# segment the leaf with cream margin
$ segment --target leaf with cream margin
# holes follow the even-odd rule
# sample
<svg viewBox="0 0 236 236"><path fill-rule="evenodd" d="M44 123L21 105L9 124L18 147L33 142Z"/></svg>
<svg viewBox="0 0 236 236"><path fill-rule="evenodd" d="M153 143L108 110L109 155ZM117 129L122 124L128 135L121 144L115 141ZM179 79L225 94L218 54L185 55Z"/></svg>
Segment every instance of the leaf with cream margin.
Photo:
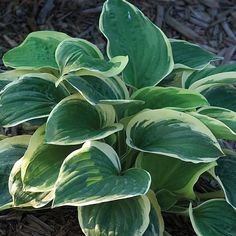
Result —
<svg viewBox="0 0 236 236"><path fill-rule="evenodd" d="M220 57L195 44L187 42L188 41L174 39L170 39L173 55L175 65L175 69L190 69L201 70L205 68L210 62L222 59L222 57Z"/></svg>
<svg viewBox="0 0 236 236"><path fill-rule="evenodd" d="M198 90L202 91L203 89L201 88L205 88L205 89L209 87L213 84L214 85L221 84L225 85L226 84L234 84L236 81L236 72L226 72L222 73L218 73L213 75L208 76L197 81L190 85L189 89L194 90Z"/></svg>
<svg viewBox="0 0 236 236"><path fill-rule="evenodd" d="M181 160L195 163L206 162L211 162L217 160L219 157L224 155L215 137L207 127L200 121L196 118L185 113L168 109L158 109L154 110L144 110L133 117L127 125L126 132L127 137L126 142L130 147L140 151L164 155L176 158Z"/></svg>
<svg viewBox="0 0 236 236"><path fill-rule="evenodd" d="M21 159L16 162L11 171L9 179L9 190L11 195L13 199L13 207L27 207L40 208L46 205L51 202L54 196L53 197L53 192L35 192L25 191L23 187L23 184L21 178L21 163L22 159Z"/></svg>
<svg viewBox="0 0 236 236"><path fill-rule="evenodd" d="M173 87L146 87L138 90L132 94L131 99L143 101L146 102L142 105L138 104L140 105L133 106L129 109L126 114L132 115L144 109L153 109L168 108L172 108L180 110L187 110L209 105L206 99L200 93L193 91L185 89Z"/></svg>
<svg viewBox="0 0 236 236"><path fill-rule="evenodd" d="M31 136L27 135L19 135L21 136L9 137L11 138L6 138L0 141L0 174L1 178L0 187L0 196L1 194L0 203L0 210L2 210L8 208L12 206L12 198L9 192L8 184L8 180L10 175L11 170L16 162L23 156L28 146L29 141Z"/></svg>
<svg viewBox="0 0 236 236"><path fill-rule="evenodd" d="M74 74L70 74L70 75L65 76L64 80L68 82L75 89L89 102L94 105L94 104L103 103L125 103L130 101L129 98L129 93L124 83L120 78L116 77L112 77L106 78L91 76L79 76Z"/></svg>
<svg viewBox="0 0 236 236"><path fill-rule="evenodd" d="M146 17L141 11L131 4L124 0L107 0L104 4L100 19L99 27L101 31L108 40L107 47L107 53L110 58L121 55L125 56L128 55L129 59L128 65L126 67L123 72L123 77L126 84L136 88L141 88L149 86L154 86L167 76L172 70L174 65L171 46L169 41L163 32Z"/></svg>
<svg viewBox="0 0 236 236"><path fill-rule="evenodd" d="M53 75L45 73L40 73L38 74L27 74L22 77L18 80L11 83L5 88L1 96L0 105L0 121L1 125L5 127L9 127L14 126L19 124L33 119L47 117L50 113L54 106L67 96L69 96L69 93L63 84L55 88L55 81L56 79Z"/></svg>
<svg viewBox="0 0 236 236"><path fill-rule="evenodd" d="M161 213L161 209L157 200L155 193L151 190L150 189L146 195L148 197L151 204L151 209L149 215L149 224L147 229L143 235L144 236L162 236L164 231L165 226L164 225L164 221Z"/></svg>
<svg viewBox="0 0 236 236"><path fill-rule="evenodd" d="M227 202L230 204L236 209L236 188L235 190L236 182L236 154L234 151L230 150L224 149L225 156L217 160L217 165L214 169L213 175L220 184L224 191Z"/></svg>
<svg viewBox="0 0 236 236"><path fill-rule="evenodd" d="M58 67L55 58L55 53L56 49L60 42L71 37L65 34L60 32L50 31L37 31L29 34L23 42L18 46L10 50L4 54L3 59L4 65L14 68L21 69L34 69L47 68L58 69Z"/></svg>
<svg viewBox="0 0 236 236"><path fill-rule="evenodd" d="M209 200L194 208L190 203L189 211L190 219L195 232L200 236L234 236L236 231L236 223L235 225L236 217L236 210L223 199L213 199ZM221 217L222 215L223 213L223 217Z"/></svg>
<svg viewBox="0 0 236 236"><path fill-rule="evenodd" d="M25 190L32 192L44 192L53 190L56 181L59 173L60 168L65 158L73 151L79 148L81 146L64 146L50 145L45 143L45 124L44 126L39 127L36 131L31 138L28 148L22 159L21 164L21 177L23 184Z"/></svg>
<svg viewBox="0 0 236 236"><path fill-rule="evenodd" d="M145 235L144 233L148 226L149 222L150 202L146 196L140 196L131 198L119 200L88 206L78 207L78 217L80 225L82 230L86 236L116 236L120 235L135 236L141 236Z"/></svg>
<svg viewBox="0 0 236 236"><path fill-rule="evenodd" d="M198 112L192 112L188 114L190 114L198 119L208 127L217 139L234 140L236 140L236 135L235 131L228 126L223 122L215 118L213 118L209 116L197 113Z"/></svg>
<svg viewBox="0 0 236 236"><path fill-rule="evenodd" d="M83 143L88 140L96 140L104 138L110 135L123 129L122 125L118 123L114 123L115 121L115 111L112 106L108 105L98 105L94 106L87 102L82 96L78 94L74 94L64 99L54 108L49 117L47 123L45 139L48 144L65 145L75 145Z"/></svg>
<svg viewBox="0 0 236 236"><path fill-rule="evenodd" d="M151 179L149 173L142 169L132 168L122 172L119 158L113 148L107 144L95 141L90 141L84 144L82 148L71 153L65 160L62 165L55 187L55 197L53 205L55 207L64 205L81 206L91 205L99 203L107 202L143 195L149 190Z"/></svg>
<svg viewBox="0 0 236 236"><path fill-rule="evenodd" d="M220 107L228 109L233 111L236 112L236 89L233 85L223 84L213 84L208 85L204 85L200 87L196 88L200 90L201 94L206 98L211 106Z"/></svg>
<svg viewBox="0 0 236 236"><path fill-rule="evenodd" d="M85 40L81 39L72 38L63 41L59 44L56 50L55 57L60 70L62 76L72 72L77 72L78 75L99 75L109 77L111 77L121 73L127 64L128 62L128 57L124 56L118 56L113 58L112 57L110 61L106 61L100 51L96 46L89 42Z"/></svg>
<svg viewBox="0 0 236 236"><path fill-rule="evenodd" d="M191 85L197 81L210 76L213 75L220 73L229 72L236 72L236 64L225 64L227 65L223 65L216 67L210 68L206 68L202 70L198 71L193 71L189 73L184 72L185 76L184 76L182 81L183 83L183 87L188 89Z"/></svg>

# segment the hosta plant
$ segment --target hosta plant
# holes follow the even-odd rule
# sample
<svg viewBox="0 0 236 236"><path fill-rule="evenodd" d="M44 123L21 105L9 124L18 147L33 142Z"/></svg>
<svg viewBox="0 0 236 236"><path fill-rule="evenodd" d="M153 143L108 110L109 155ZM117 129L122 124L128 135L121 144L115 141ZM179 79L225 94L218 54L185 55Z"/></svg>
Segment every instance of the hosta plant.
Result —
<svg viewBox="0 0 236 236"><path fill-rule="evenodd" d="M165 217L173 217L177 214L190 219L193 228L197 235L210 236L236 235L236 153L229 147L230 141L236 141L236 64L214 67L214 61L223 59L200 47L182 40L170 39L139 10L125 0L107 0L104 4L100 19L100 29L107 40L107 47L105 53L86 40L72 37L60 32L46 31L33 32L17 47L10 50L3 56L3 61L8 70L0 74L0 121L2 127L10 127L27 124L37 128L32 135L21 135L12 137L0 136L0 171L1 175L0 188L0 210L11 208L53 208L68 205L78 207L78 221L85 235L90 236L150 236L169 235L165 227Z"/></svg>

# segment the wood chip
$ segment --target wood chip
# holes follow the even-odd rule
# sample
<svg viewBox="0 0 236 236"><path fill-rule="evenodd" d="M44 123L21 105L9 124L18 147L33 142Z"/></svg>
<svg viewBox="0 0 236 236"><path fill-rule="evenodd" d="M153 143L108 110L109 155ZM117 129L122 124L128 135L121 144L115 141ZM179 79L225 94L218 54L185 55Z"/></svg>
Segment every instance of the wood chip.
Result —
<svg viewBox="0 0 236 236"><path fill-rule="evenodd" d="M102 8L102 6L98 6L98 7L86 9L81 12L83 14L95 14L96 12L96 14L101 12Z"/></svg>
<svg viewBox="0 0 236 236"><path fill-rule="evenodd" d="M162 26L164 18L164 7L162 5L158 5L156 8L157 13L156 15L156 19L155 21L156 25L160 27L161 29L162 27Z"/></svg>
<svg viewBox="0 0 236 236"><path fill-rule="evenodd" d="M220 6L218 1L216 0L200 0L201 3L208 7L213 8L219 8Z"/></svg>
<svg viewBox="0 0 236 236"><path fill-rule="evenodd" d="M201 27L206 28L210 25L209 24L205 22L194 17L190 17L189 20L191 22L196 25Z"/></svg>
<svg viewBox="0 0 236 236"><path fill-rule="evenodd" d="M208 13L203 11L199 11L199 10L190 6L189 8L191 12L192 16L204 22L209 23L211 20L211 18Z"/></svg>
<svg viewBox="0 0 236 236"><path fill-rule="evenodd" d="M47 0L43 7L42 8L38 16L37 23L40 24L44 24L47 18L51 13L55 5L54 2L54 0Z"/></svg>
<svg viewBox="0 0 236 236"><path fill-rule="evenodd" d="M223 59L222 64L225 64L229 62L236 51L236 45L234 45L232 46L227 49L226 49L224 57L224 61Z"/></svg>
<svg viewBox="0 0 236 236"><path fill-rule="evenodd" d="M31 220L41 226L47 231L52 232L54 231L50 226L42 221L38 218L33 215L29 215L27 216L29 220Z"/></svg>
<svg viewBox="0 0 236 236"><path fill-rule="evenodd" d="M171 26L171 27L185 36L186 38L194 40L199 40L199 42L202 42L203 40L197 33L190 28L185 25L185 24L178 21L174 18L168 14L166 14L165 20L167 24Z"/></svg>
<svg viewBox="0 0 236 236"><path fill-rule="evenodd" d="M233 34L233 32L229 26L230 25L226 22L222 22L221 24L224 30L229 37L236 41L236 36L234 32Z"/></svg>
<svg viewBox="0 0 236 236"><path fill-rule="evenodd" d="M17 42L10 38L6 35L3 35L3 37L5 40L10 46L11 47L16 47L17 46Z"/></svg>

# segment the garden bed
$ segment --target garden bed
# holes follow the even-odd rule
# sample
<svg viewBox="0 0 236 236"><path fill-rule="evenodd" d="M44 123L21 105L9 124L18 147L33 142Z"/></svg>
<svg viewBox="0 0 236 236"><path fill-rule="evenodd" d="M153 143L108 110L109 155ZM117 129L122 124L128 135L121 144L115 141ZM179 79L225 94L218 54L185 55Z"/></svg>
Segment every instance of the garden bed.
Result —
<svg viewBox="0 0 236 236"><path fill-rule="evenodd" d="M236 14L235 1L223 0L216 1L212 0L198 1L191 0L179 1L150 1L132 1L148 15L150 19L156 23L169 37L186 39L193 42L198 43L213 52L224 57L222 64L236 62L236 24ZM87 39L96 44L99 48L104 49L105 41L101 34L99 33L97 24L103 1L91 1L75 0L73 2L63 1L31 1L6 1L2 0L0 4L0 44L2 53L15 46L24 39L29 32L48 29L65 32L74 37L79 37ZM80 230L77 220L76 212L75 208L66 207L52 210L42 210L33 212L10 210L1 213L0 220L0 235L66 235L70 236L77 235L83 235ZM173 236L184 235L195 235L186 221L181 217L174 221L171 216L167 216L166 228ZM12 129L2 130L2 132L10 136L25 133L25 130L21 127ZM177 232L171 228L171 224L175 224ZM2 63L0 65L3 69Z"/></svg>

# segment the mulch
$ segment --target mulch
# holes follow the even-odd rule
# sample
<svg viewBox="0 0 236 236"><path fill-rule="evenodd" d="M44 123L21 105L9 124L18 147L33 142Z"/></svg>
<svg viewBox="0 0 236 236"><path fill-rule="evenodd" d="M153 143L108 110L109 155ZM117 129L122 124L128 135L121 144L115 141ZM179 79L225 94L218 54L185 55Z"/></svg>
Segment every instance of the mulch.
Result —
<svg viewBox="0 0 236 236"><path fill-rule="evenodd" d="M82 233L78 223L77 216L76 208L70 207L64 207L51 210L25 211L13 210L6 211L1 213L0 218L0 235L3 236L53 236L51 235L60 236L83 236L84 234Z"/></svg>
<svg viewBox="0 0 236 236"><path fill-rule="evenodd" d="M197 43L208 50L224 57L220 64L231 63L236 63L236 0L149 0L131 0L137 6L154 22L165 32L168 37L185 39L191 42ZM105 50L105 40L99 31L98 26L98 21L102 6L103 1L99 0L72 0L68 1L64 0L0 0L0 56L9 49L19 44L30 32L40 30L53 30L65 32L72 36L87 39L96 44L100 49ZM51 235L64 236L78 236L83 235L79 227L75 208L65 207L51 210L29 211L10 210L1 212L0 219L0 236L27 236L31 235L36 236L47 236ZM174 220L171 216L167 216L166 226L168 231L174 236L193 236L194 234L187 220L179 217ZM8 135L17 135L18 129L11 129L3 132L8 132ZM0 68L4 69L1 59L0 60Z"/></svg>

